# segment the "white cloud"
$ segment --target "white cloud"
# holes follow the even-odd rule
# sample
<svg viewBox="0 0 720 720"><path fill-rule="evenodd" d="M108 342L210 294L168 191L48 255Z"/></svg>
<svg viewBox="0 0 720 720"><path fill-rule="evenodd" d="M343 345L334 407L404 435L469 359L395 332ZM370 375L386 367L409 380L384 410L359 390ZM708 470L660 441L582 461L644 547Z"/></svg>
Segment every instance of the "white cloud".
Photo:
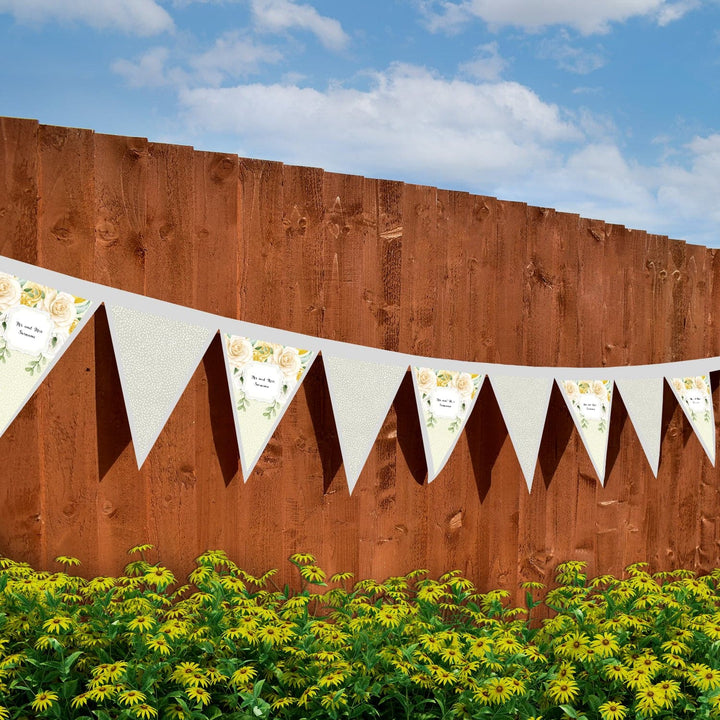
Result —
<svg viewBox="0 0 720 720"><path fill-rule="evenodd" d="M192 58L189 63L195 70L198 80L217 86L227 78L234 78L241 77L257 72L262 64L279 62L283 56L277 49L263 44L258 43L235 32L228 32L216 40L214 46L209 50Z"/></svg>
<svg viewBox="0 0 720 720"><path fill-rule="evenodd" d="M477 47L475 56L472 60L460 65L460 71L479 80L486 81L491 81L499 79L502 73L507 66L507 61L499 55L497 42L493 42Z"/></svg>
<svg viewBox="0 0 720 720"><path fill-rule="evenodd" d="M602 67L606 62L601 48L591 50L571 44L568 33L563 30L555 38L546 38L540 43L539 52L539 57L554 60L559 68L574 73L583 75L588 74Z"/></svg>
<svg viewBox="0 0 720 720"><path fill-rule="evenodd" d="M298 4L291 0L251 0L251 7L255 24L259 29L271 32L282 32L295 28L304 29L314 34L325 47L334 50L340 50L348 44L349 38L342 28L340 22L333 18L321 15L314 7L308 4Z"/></svg>
<svg viewBox="0 0 720 720"><path fill-rule="evenodd" d="M491 0L420 0L420 5L426 16L430 28L434 30L456 30L473 18L479 18L494 27L509 26L519 27L529 31L536 31L549 26L558 25L572 27L584 34L603 33L608 31L612 23L623 22L635 17L647 17L662 25L678 19L699 4L699 0L603 0L599 2L580 2L576 0Z"/></svg>
<svg viewBox="0 0 720 720"><path fill-rule="evenodd" d="M130 87L190 86L205 85L217 86L227 79L234 79L247 76L258 72L262 64L277 62L282 59L282 54L275 48L257 43L234 32L229 32L218 38L213 46L207 51L176 60L174 65L170 65L171 54L167 47L152 47L137 60L117 59L110 68L117 74L123 77Z"/></svg>
<svg viewBox="0 0 720 720"><path fill-rule="evenodd" d="M440 77L423 68L398 64L375 76L368 91L332 86L325 91L288 85L245 84L234 87L185 89L180 92L180 102L185 111L185 120L198 130L237 134L243 141L242 153L257 157L270 156L289 162L318 165L331 169L395 177L412 175L433 183L477 184L479 177L498 179L522 175L534 166L553 164L553 144L580 141L583 133L554 105L545 103L529 89L515 82L476 83Z"/></svg>
<svg viewBox="0 0 720 720"><path fill-rule="evenodd" d="M172 84L171 74L166 67L166 63L169 56L169 50L164 47L155 47L144 53L136 63L125 59L118 59L111 66L112 71L125 78L129 87L158 87Z"/></svg>
<svg viewBox="0 0 720 720"><path fill-rule="evenodd" d="M18 22L37 24L53 21L58 22L81 22L97 29L111 29L146 36L172 30L175 26L171 17L155 0L0 0L0 12L11 13Z"/></svg>

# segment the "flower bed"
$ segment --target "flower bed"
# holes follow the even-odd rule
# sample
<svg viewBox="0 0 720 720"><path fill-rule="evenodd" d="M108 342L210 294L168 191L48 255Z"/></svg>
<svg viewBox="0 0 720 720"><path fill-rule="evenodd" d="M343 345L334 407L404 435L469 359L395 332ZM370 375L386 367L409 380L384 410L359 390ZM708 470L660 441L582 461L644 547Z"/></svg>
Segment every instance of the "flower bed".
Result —
<svg viewBox="0 0 720 720"><path fill-rule="evenodd" d="M626 579L604 576L587 581L583 563L569 561L557 567L557 587L548 591L539 583L525 583L527 608L508 607L506 590L480 593L455 570L433 581L422 569L381 583L365 579L352 585L350 573L326 577L311 555L297 554L290 558L303 579L301 592L273 587L273 570L256 579L216 550L201 555L187 585L177 588L171 571L142 559L151 546L138 546L122 577L79 578L66 573L37 572L25 564L0 557L0 718L244 718L521 718L709 718L720 714L720 570L698 578L690 570L650 575L642 562L626 568ZM70 567L78 561L63 556L57 561ZM539 621L536 613L548 609L552 617Z"/></svg>

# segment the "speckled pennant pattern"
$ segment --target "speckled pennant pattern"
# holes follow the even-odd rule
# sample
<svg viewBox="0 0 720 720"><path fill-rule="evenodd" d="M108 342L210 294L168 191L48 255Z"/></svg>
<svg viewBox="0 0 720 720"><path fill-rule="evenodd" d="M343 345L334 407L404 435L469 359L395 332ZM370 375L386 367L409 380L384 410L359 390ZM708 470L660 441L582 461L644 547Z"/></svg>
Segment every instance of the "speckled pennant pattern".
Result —
<svg viewBox="0 0 720 720"><path fill-rule="evenodd" d="M657 477L660 459L663 398L663 377L654 378L616 378L615 383L654 475Z"/></svg>
<svg viewBox="0 0 720 720"><path fill-rule="evenodd" d="M353 359L323 355L324 363L346 476L350 492L352 492L407 370L407 366L381 364Z"/></svg>
<svg viewBox="0 0 720 720"><path fill-rule="evenodd" d="M96 309L97 305L68 291L72 289L72 283L68 283L62 290L0 270L0 436L15 418Z"/></svg>
<svg viewBox="0 0 720 720"><path fill-rule="evenodd" d="M566 379L557 381L588 453L600 482L604 485L611 410L613 384L612 380L602 379Z"/></svg>
<svg viewBox="0 0 720 720"><path fill-rule="evenodd" d="M676 376L666 378L685 414L693 428L712 464L715 465L715 435L714 412L710 384L710 378L709 373L699 375L680 377Z"/></svg>
<svg viewBox="0 0 720 720"><path fill-rule="evenodd" d="M426 367L413 367L413 378L423 437L428 473L428 482L434 480L446 464L455 447L476 400L484 376L476 373L448 370L439 370Z"/></svg>
<svg viewBox="0 0 720 720"><path fill-rule="evenodd" d="M553 382L552 378L528 378L491 375L490 380L525 479L528 491L531 491L539 450L546 419Z"/></svg>
<svg viewBox="0 0 720 720"><path fill-rule="evenodd" d="M235 422L243 476L247 480L298 389L316 355L313 351L237 335L223 334L226 365L231 395L233 399Z"/></svg>
<svg viewBox="0 0 720 720"><path fill-rule="evenodd" d="M215 334L211 329L186 323L161 315L156 315L125 306L107 304L108 319L119 371L138 467L142 466Z"/></svg>

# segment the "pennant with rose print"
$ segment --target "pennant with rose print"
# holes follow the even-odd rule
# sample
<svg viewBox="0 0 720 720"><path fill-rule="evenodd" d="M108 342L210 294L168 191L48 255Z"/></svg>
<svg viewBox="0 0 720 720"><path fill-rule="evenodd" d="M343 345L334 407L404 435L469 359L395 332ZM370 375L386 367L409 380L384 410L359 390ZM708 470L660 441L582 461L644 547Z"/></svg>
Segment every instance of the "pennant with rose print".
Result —
<svg viewBox="0 0 720 720"><path fill-rule="evenodd" d="M78 328L91 316L95 309L91 301L76 296L68 292L50 287L0 271L0 436L6 430L76 335Z"/></svg>
<svg viewBox="0 0 720 720"><path fill-rule="evenodd" d="M476 400L484 376L466 372L439 370L429 368L413 367L413 377L428 470L428 483L441 472L455 447Z"/></svg>
<svg viewBox="0 0 720 720"><path fill-rule="evenodd" d="M613 385L612 380L582 380L568 379L558 382L572 417L587 451L600 482L604 485L610 420Z"/></svg>
<svg viewBox="0 0 720 720"><path fill-rule="evenodd" d="M231 394L243 476L246 482L263 452L316 356L316 352L236 335L225 334L224 339L225 355Z"/></svg>
<svg viewBox="0 0 720 720"><path fill-rule="evenodd" d="M715 433L714 414L709 375L686 377L673 377L667 379L676 397L712 464L715 465Z"/></svg>

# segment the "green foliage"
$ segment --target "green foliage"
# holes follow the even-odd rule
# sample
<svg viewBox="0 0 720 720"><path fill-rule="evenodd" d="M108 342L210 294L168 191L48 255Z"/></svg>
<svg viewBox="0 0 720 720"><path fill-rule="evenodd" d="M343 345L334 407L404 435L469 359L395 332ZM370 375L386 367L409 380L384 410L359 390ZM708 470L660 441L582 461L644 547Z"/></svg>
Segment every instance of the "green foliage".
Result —
<svg viewBox="0 0 720 720"><path fill-rule="evenodd" d="M193 720L285 718L296 720L354 718L426 720L432 718L626 720L633 718L712 718L720 715L720 570L699 578L689 571L649 574L644 563L627 567L625 580L607 575L588 581L581 562L568 562L557 567L557 587L547 591L541 583L524 583L527 608L510 607L504 589L481 593L455 570L433 580L420 570L382 582L366 579L351 585L349 572L328 577L311 554L295 554L289 559L300 573L301 591L280 590L272 583L273 570L257 578L237 567L222 551L208 551L198 558L188 584L178 587L169 569L145 561L148 545L136 546L123 576L83 579L64 572L36 572L26 564L0 557L0 720L39 717L85 720L188 718ZM68 570L79 561L63 555L56 560ZM529 617L548 608L552 617L541 621Z"/></svg>

